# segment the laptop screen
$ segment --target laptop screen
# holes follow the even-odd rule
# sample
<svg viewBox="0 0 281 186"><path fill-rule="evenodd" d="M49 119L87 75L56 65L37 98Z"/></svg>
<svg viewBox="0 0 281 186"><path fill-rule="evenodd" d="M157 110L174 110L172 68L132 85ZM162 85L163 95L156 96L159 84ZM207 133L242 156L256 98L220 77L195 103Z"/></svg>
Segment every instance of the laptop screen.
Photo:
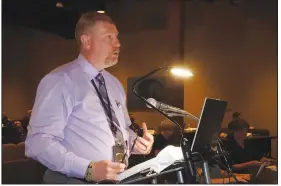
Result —
<svg viewBox="0 0 281 186"><path fill-rule="evenodd" d="M192 143L191 150L193 152L202 152L209 148L213 140L217 140L217 139L221 126L223 120L227 105L227 102L222 100L209 98L205 98L204 104L201 113L199 121L195 135Z"/></svg>

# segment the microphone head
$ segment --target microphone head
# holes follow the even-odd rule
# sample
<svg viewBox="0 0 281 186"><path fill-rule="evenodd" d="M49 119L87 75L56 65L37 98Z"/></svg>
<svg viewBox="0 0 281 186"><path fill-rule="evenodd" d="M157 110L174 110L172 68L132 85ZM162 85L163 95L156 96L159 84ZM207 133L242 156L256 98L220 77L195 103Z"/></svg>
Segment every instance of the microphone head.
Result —
<svg viewBox="0 0 281 186"><path fill-rule="evenodd" d="M148 98L147 101L155 107L156 107L156 103L157 103L155 99L153 98ZM148 108L152 108L150 105L146 104L146 105Z"/></svg>

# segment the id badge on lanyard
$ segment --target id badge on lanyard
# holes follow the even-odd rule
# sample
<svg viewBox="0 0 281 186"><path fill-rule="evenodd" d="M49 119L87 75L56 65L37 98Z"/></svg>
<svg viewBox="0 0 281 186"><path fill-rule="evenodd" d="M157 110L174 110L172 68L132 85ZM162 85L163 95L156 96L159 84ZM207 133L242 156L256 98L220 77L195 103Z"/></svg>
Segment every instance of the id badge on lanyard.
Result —
<svg viewBox="0 0 281 186"><path fill-rule="evenodd" d="M126 152L126 147L123 145L121 145L117 144L113 146L113 152L114 162L123 163L122 160L123 162L123 157L125 156Z"/></svg>
<svg viewBox="0 0 281 186"><path fill-rule="evenodd" d="M115 145L113 147L113 152L114 162L124 163L127 164L127 162L123 162L125 156L127 152L127 145L125 141L119 136L113 132L114 139L115 141ZM99 98L105 111L109 114L109 122L111 125L115 125L111 122L113 122L112 118L112 114L111 111L109 97L107 101L109 102L108 107L107 109L106 105L103 100L100 94L94 81L92 79L92 83L95 88ZM122 133L121 131L119 135L122 135Z"/></svg>

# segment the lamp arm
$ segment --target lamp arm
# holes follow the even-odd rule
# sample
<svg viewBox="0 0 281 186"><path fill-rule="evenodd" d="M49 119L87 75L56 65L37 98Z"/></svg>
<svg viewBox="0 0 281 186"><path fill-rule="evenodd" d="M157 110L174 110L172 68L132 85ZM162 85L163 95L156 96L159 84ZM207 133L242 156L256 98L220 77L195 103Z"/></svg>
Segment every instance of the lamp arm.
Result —
<svg viewBox="0 0 281 186"><path fill-rule="evenodd" d="M163 69L167 69L170 67L164 66L158 68L153 70L145 75L141 77L134 82L132 86L133 90L132 91L138 98L142 100L148 105L156 111L158 112L166 118L175 124L179 128L181 137L181 142L183 138L183 131L179 123L173 119L171 118L165 113L159 109L157 108L149 102L148 103L147 99L140 95L137 90L137 85L150 76L151 76L157 72Z"/></svg>
<svg viewBox="0 0 281 186"><path fill-rule="evenodd" d="M163 67L160 67L146 74L135 81L132 86L133 88L133 93L138 94L136 90L136 85L138 84L148 77L154 74L162 69L167 68L169 67L161 66Z"/></svg>

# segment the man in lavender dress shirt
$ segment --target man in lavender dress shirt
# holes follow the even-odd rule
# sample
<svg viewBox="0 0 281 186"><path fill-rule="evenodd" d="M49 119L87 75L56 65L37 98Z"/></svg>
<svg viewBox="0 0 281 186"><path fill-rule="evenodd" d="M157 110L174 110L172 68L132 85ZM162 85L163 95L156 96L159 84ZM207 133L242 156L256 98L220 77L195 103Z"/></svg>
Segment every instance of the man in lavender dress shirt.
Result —
<svg viewBox="0 0 281 186"><path fill-rule="evenodd" d="M108 97L119 124L117 127L130 148L136 138L136 134L128 128L131 123L126 106L126 96L123 88L120 82L112 75L104 69L117 64L120 48L120 43L118 39L118 32L116 27L111 18L104 14L99 14L92 11L81 16L76 26L75 34L80 50L80 54L77 59L54 70L45 76L41 81L37 90L36 97L28 130L28 136L26 140L26 155L44 164L48 169L44 176L44 183L86 183L91 181L96 182L107 179L115 180L118 173L124 171L125 165L114 161L113 148L115 144L115 139L102 104L97 92L91 81L97 84L97 75L101 74L104 79L107 91ZM153 142L153 136L147 132L146 124L141 125L144 130L144 137L138 137L132 152L140 154L148 154L151 150ZM131 147L126 153L130 154Z"/></svg>

